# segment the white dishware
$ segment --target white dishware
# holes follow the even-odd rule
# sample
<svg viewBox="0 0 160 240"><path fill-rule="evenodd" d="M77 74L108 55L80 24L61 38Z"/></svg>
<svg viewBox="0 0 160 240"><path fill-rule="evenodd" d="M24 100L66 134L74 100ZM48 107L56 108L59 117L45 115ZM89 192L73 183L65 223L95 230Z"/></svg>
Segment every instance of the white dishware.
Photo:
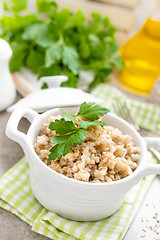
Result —
<svg viewBox="0 0 160 240"><path fill-rule="evenodd" d="M96 183L84 182L69 178L55 171L47 166L37 155L33 146L39 133L42 123L47 121L48 116L61 114L60 109L54 109L46 112L40 115L36 112L30 109L22 108L13 112L7 124L6 131L6 135L13 140L19 143L23 149L30 167L30 181L31 187L35 196L44 207L66 218L79 221L93 221L105 218L116 212L121 206L128 191L145 176L153 174L160 174L160 165L151 164L146 166L147 150L145 141L134 128L122 119L110 113L104 115L103 120L108 125L119 128L124 134L128 134L133 137L133 141L141 150L141 154L137 169L129 176L118 181L103 183ZM22 117L26 118L32 123L27 134L20 132L17 128ZM73 115L80 109L76 107L64 108ZM152 139L152 145L154 140L156 143L158 138ZM149 144L149 139L147 139L147 143Z"/></svg>
<svg viewBox="0 0 160 240"><path fill-rule="evenodd" d="M95 97L90 94L83 91L82 90L73 88L57 87L54 86L54 88L45 89L34 92L28 95L7 109L8 112L12 112L16 109L20 107L27 107L35 110L39 112L44 112L44 111L58 107L78 106L82 104L84 101L89 102L95 102L99 104L103 102L101 99ZM65 76L56 76L55 79L58 82L57 77L61 77L65 78ZM54 76L50 78L53 80ZM54 84L54 80L53 83Z"/></svg>
<svg viewBox="0 0 160 240"><path fill-rule="evenodd" d="M39 81L41 82L41 86L44 84L42 83L46 83L48 86L48 88L56 88L61 86L61 82L62 83L68 80L68 77L66 76L60 75L56 75L58 76L49 76L41 77Z"/></svg>
<svg viewBox="0 0 160 240"><path fill-rule="evenodd" d="M10 105L14 102L16 95L16 90L11 74L9 70L9 61L12 55L12 51L9 45L5 40L1 39L0 40L0 111L2 111L4 110Z"/></svg>

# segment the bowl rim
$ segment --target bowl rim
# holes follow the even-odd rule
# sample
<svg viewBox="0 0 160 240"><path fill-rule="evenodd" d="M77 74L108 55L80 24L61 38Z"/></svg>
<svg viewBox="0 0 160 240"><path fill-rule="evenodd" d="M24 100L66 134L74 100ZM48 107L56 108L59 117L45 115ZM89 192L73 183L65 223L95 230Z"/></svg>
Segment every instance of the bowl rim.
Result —
<svg viewBox="0 0 160 240"><path fill-rule="evenodd" d="M68 109L72 108L79 109L79 107L70 107L56 108L49 110L43 113L38 115L31 124L28 130L27 135L27 142L28 148L27 150L31 152L32 156L37 160L37 164L39 164L48 172L53 175L54 173L58 177L70 182L70 183L93 187L94 186L114 186L128 182L132 181L138 175L143 171L144 163L144 161L146 157L147 149L146 144L144 140L139 133L135 130L133 126L132 126L127 122L123 119L114 114L109 112L110 113L105 114L117 120L115 121L120 121L122 125L124 125L133 132L139 142L141 146L140 161L135 171L130 175L122 179L116 181L108 182L92 183L94 182L86 182L74 179L75 178L70 178L62 174L57 172L53 169L52 169L43 162L37 154L34 148L33 143L34 145L33 138L33 134L36 130L35 131L34 127L37 126L38 121L40 124L39 131L41 126L45 121L46 121L48 116L54 115L53 113L58 111L61 109Z"/></svg>

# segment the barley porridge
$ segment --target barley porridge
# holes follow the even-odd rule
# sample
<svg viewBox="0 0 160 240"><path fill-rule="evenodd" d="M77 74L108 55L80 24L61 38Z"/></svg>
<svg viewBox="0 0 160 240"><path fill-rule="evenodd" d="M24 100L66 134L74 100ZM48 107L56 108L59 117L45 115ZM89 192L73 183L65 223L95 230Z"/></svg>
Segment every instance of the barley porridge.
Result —
<svg viewBox="0 0 160 240"><path fill-rule="evenodd" d="M104 126L103 128L99 126L95 126L89 127L89 129L82 145L73 144L70 152L59 160L54 160L48 161L49 149L55 145L50 142L52 137L56 135L55 132L49 129L49 124L56 119L60 119L62 116L50 116L47 123L44 123L42 126L39 134L34 145L34 148L37 154L44 163L49 167L57 172L62 174L70 178L86 182L93 182L95 183L116 181L124 178L128 176L134 172L137 167L138 162L140 158L140 149L133 143L132 138L128 135L124 134L117 128L110 126Z"/></svg>

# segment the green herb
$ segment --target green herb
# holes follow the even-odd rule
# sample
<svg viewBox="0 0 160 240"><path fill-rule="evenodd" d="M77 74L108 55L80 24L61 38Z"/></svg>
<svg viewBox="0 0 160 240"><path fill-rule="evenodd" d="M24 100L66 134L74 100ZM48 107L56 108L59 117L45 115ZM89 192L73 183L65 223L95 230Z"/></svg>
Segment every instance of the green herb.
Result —
<svg viewBox="0 0 160 240"><path fill-rule="evenodd" d="M76 120L76 118L66 111L61 109L62 114L64 118L66 121L70 121L75 122Z"/></svg>
<svg viewBox="0 0 160 240"><path fill-rule="evenodd" d="M77 129L76 131L72 132L71 133L67 135L57 136L53 137L53 140L50 142L57 144L51 148L50 151L51 152L48 159L49 161L52 160L59 159L63 156L64 156L71 150L73 142L79 145L81 145L82 144L84 139L85 139L85 135L87 134L87 131L82 129Z"/></svg>
<svg viewBox="0 0 160 240"><path fill-rule="evenodd" d="M50 129L54 131L56 131L56 133L61 135L66 134L70 132L72 132L77 130L77 128L73 123L72 121L67 121L63 118L59 119L61 120L57 120L56 118L55 122L51 122L49 126L49 130Z"/></svg>
<svg viewBox="0 0 160 240"><path fill-rule="evenodd" d="M79 115L88 120L96 120L100 117L98 116L102 116L110 110L106 110L106 108L96 104L97 103L90 102L88 103L84 102L80 107L80 109L77 115L77 116Z"/></svg>
<svg viewBox="0 0 160 240"><path fill-rule="evenodd" d="M92 21L88 22L80 10L73 14L67 9L59 10L56 4L51 0L36 0L37 11L46 15L46 18L42 18L41 15L30 12L27 8L28 0L22 0L18 1L14 0L6 0L4 3L4 8L6 15L0 19L0 38L6 39L10 44L13 50L13 55L10 62L10 71L20 71L23 66L27 67L33 72L38 74L39 78L43 76L56 75L64 74L69 77L67 81L61 86L76 87L79 80L79 70L94 71L94 78L89 87L89 89L102 82L108 81L107 76L112 72L115 67L121 69L123 64L120 55L117 50L117 46L114 35L115 29L110 23L109 19L105 16L95 13L92 14Z"/></svg>
<svg viewBox="0 0 160 240"><path fill-rule="evenodd" d="M55 121L50 123L49 128L50 129L56 132L57 136L55 136L51 139L51 143L55 144L50 150L50 152L48 160L52 160L59 159L63 156L64 156L71 150L73 142L74 143L80 145L82 144L86 134L87 134L87 129L91 126L99 126L104 127L105 123L101 121L93 121L96 120L101 116L102 116L110 111L106 108L101 106L93 102L89 102L89 103L84 102L80 107L79 113L73 116L65 110L61 110L62 114L64 118L59 119L61 120L56 119ZM84 116L85 116L86 121L80 119L75 117L80 117L84 118Z"/></svg>
<svg viewBox="0 0 160 240"><path fill-rule="evenodd" d="M105 126L105 123L100 121L90 122L84 121L80 121L80 128L82 128L86 129L91 126L101 126L101 127Z"/></svg>

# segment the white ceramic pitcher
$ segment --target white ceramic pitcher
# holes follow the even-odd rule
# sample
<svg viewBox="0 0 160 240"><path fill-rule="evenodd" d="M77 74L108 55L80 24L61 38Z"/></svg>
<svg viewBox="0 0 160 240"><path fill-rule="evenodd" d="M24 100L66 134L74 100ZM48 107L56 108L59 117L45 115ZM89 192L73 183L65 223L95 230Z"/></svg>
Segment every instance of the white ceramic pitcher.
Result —
<svg viewBox="0 0 160 240"><path fill-rule="evenodd" d="M9 61L12 55L12 51L10 46L9 45L5 40L1 39L0 40L0 111L2 111L4 110L10 105L14 102L16 95L16 89L11 75L9 69Z"/></svg>

